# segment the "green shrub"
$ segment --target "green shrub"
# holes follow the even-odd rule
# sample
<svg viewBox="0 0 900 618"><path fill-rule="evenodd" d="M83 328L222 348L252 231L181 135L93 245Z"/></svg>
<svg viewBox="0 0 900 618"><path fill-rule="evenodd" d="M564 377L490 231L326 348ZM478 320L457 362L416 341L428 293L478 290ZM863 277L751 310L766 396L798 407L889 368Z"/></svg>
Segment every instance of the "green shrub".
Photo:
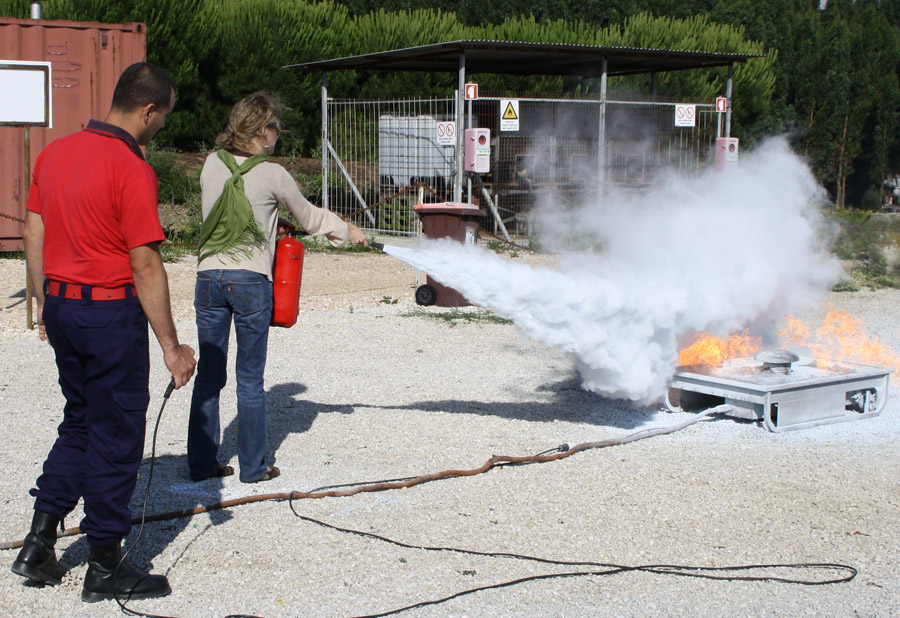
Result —
<svg viewBox="0 0 900 618"><path fill-rule="evenodd" d="M172 204L188 204L200 194L199 172L192 172L180 162L175 152L155 149L152 144L146 155L147 161L155 171L158 181L158 198L160 202Z"/></svg>
<svg viewBox="0 0 900 618"><path fill-rule="evenodd" d="M847 260L868 259L869 243L867 225L869 213L855 209L835 209L829 211L828 215L839 225L839 233L834 245L834 252L840 259Z"/></svg>
<svg viewBox="0 0 900 618"><path fill-rule="evenodd" d="M851 279L847 278L843 278L831 288L833 292L855 292L859 290L860 286L855 282Z"/></svg>

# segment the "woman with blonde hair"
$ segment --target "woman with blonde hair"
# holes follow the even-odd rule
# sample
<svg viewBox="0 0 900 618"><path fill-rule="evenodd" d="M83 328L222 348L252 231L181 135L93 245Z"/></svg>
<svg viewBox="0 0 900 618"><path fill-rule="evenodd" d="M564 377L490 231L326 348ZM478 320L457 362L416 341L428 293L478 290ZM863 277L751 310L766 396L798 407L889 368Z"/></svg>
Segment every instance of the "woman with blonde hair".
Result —
<svg viewBox="0 0 900 618"><path fill-rule="evenodd" d="M336 248L351 242L367 245L369 241L359 228L340 219L332 212L313 206L301 193L294 179L283 167L266 159L273 153L281 128L282 107L269 92L256 92L239 101L231 111L227 127L215 140L219 150L208 156L201 173L201 202L203 221L200 236L200 252L194 302L199 344L199 361L193 389L188 434L188 464L191 479L197 481L234 474L233 468L217 461L220 441L219 395L227 380L227 360L231 325L233 319L237 343L236 378L238 425L237 452L241 482L258 482L278 477L279 468L266 464L267 428L266 401L263 381L273 300L272 275L274 252L279 225L278 206L283 205L293 214L302 230L310 234L324 234Z"/></svg>

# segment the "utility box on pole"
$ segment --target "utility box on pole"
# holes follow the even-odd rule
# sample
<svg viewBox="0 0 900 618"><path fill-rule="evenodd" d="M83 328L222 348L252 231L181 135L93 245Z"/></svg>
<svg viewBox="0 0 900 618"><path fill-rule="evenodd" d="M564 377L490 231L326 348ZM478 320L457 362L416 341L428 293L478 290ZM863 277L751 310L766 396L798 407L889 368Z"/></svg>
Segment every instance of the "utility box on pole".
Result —
<svg viewBox="0 0 900 618"><path fill-rule="evenodd" d="M724 171L732 167L736 166L739 160L739 142L738 138L728 137L721 137L716 139L715 152L715 167L716 171Z"/></svg>
<svg viewBox="0 0 900 618"><path fill-rule="evenodd" d="M474 173L485 174L490 172L490 129L484 128L465 129L465 146L464 150L465 164L465 171Z"/></svg>

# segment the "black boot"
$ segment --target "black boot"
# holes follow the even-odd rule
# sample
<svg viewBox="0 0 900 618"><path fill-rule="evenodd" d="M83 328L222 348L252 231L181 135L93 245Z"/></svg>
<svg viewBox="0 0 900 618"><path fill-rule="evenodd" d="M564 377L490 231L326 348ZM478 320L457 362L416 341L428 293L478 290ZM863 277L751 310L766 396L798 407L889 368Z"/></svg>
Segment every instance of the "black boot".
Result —
<svg viewBox="0 0 900 618"><path fill-rule="evenodd" d="M123 601L161 597L172 593L166 576L141 573L126 563L121 564L121 549L120 545L98 546L91 544L88 566L83 585L82 602L95 602L118 598Z"/></svg>
<svg viewBox="0 0 900 618"><path fill-rule="evenodd" d="M40 583L60 584L65 571L57 560L54 549L57 538L57 527L60 523L60 517L35 510L32 523L31 530L26 536L21 550L11 568L13 573Z"/></svg>

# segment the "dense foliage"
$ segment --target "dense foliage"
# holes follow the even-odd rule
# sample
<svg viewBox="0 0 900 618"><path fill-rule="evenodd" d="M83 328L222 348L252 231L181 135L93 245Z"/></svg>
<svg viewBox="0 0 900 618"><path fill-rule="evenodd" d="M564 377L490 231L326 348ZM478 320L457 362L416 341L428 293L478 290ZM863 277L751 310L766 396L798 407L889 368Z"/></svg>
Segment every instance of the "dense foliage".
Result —
<svg viewBox="0 0 900 618"><path fill-rule="evenodd" d="M282 67L288 64L460 39L484 39L634 46L766 55L736 67L734 134L749 144L768 133L789 132L797 149L806 155L838 206L878 207L885 177L900 173L900 3L877 0L829 0L823 11L818 0L540 0L207 0L43 0L44 18L114 22L144 21L148 24L148 58L168 70L179 86L179 104L159 138L161 146L194 151L211 145L234 100L262 87L277 92L290 108L281 147L285 153L308 154L318 146L320 76ZM374 97L399 92L410 95L447 96L456 86L456 75L391 74L342 72L329 75L330 90L335 96ZM483 91L553 95L591 88L591 83L552 77L478 76ZM660 94L709 100L724 93L724 70L662 74L656 86ZM27 17L31 0L0 0L0 15ZM610 86L647 91L648 76L611 80Z"/></svg>

